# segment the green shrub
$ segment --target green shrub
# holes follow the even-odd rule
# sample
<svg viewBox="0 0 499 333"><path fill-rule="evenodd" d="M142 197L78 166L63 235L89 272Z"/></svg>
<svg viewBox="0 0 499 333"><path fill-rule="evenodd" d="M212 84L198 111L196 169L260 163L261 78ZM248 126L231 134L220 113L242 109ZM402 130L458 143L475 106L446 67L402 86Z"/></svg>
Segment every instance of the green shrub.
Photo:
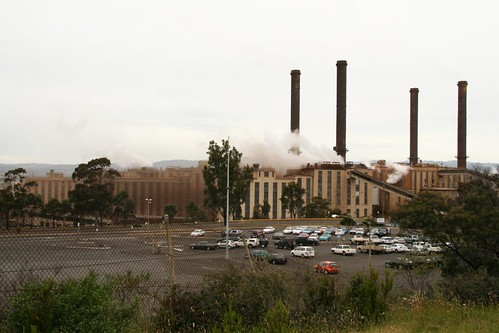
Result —
<svg viewBox="0 0 499 333"><path fill-rule="evenodd" d="M126 332L131 330L136 321L138 313L138 299L136 298L130 300L116 299L114 294L117 289L121 289L120 279L107 277L100 282L96 273L89 273L85 278L78 280L74 279L61 282L47 280L39 282L33 281L24 284L19 292L13 296L10 309L6 314L6 324L9 331L16 332L28 331L51 332Z"/></svg>
<svg viewBox="0 0 499 333"><path fill-rule="evenodd" d="M378 274L372 266L368 273L360 272L353 276L348 287L343 295L342 302L342 314L347 317L352 317L346 321L355 322L358 318L358 323L362 324L380 321L388 308L388 294L392 288L393 284L393 278L387 271L385 274L385 280L381 282L378 281Z"/></svg>

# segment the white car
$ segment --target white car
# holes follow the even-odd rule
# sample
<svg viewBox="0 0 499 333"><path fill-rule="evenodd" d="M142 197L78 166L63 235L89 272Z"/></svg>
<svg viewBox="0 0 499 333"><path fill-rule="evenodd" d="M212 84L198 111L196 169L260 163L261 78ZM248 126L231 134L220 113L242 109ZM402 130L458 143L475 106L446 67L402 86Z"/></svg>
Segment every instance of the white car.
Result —
<svg viewBox="0 0 499 333"><path fill-rule="evenodd" d="M226 239L222 240L219 240L217 243L217 245L221 248L226 248L226 244L228 244L229 249L231 248L235 248L237 246L235 242L231 240L228 240L228 243Z"/></svg>
<svg viewBox="0 0 499 333"><path fill-rule="evenodd" d="M286 226L288 227L285 227L283 231L282 230L283 234L292 234L293 232L294 227L290 226Z"/></svg>
<svg viewBox="0 0 499 333"><path fill-rule="evenodd" d="M356 249L351 247L348 245L339 245L330 249L333 254L349 255L354 255L357 251Z"/></svg>
<svg viewBox="0 0 499 333"><path fill-rule="evenodd" d="M409 248L404 244L396 243L392 244L389 246L391 247L393 251L391 252L400 253L404 253L409 252Z"/></svg>
<svg viewBox="0 0 499 333"><path fill-rule="evenodd" d="M309 246L299 246L291 250L291 256L293 257L297 257L310 258L315 256L315 252L313 247Z"/></svg>
<svg viewBox="0 0 499 333"><path fill-rule="evenodd" d="M205 231L201 229L195 229L195 230L191 232L190 236L193 237L198 237L203 236L205 235Z"/></svg>
<svg viewBox="0 0 499 333"><path fill-rule="evenodd" d="M298 227L294 227L293 230L293 234L295 235L299 235L305 227L306 226L296 226Z"/></svg>
<svg viewBox="0 0 499 333"><path fill-rule="evenodd" d="M273 233L275 232L275 228L271 226L268 226L264 228L263 231L265 233Z"/></svg>

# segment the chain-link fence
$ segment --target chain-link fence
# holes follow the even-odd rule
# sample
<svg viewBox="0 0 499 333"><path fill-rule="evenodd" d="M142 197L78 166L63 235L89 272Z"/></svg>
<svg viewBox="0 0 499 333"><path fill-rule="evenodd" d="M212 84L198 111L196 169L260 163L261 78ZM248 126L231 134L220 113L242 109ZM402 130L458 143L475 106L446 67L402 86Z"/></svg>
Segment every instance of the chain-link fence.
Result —
<svg viewBox="0 0 499 333"><path fill-rule="evenodd" d="M59 281L72 278L82 278L92 271L102 275L116 275L130 273L134 275L148 275L147 287L156 290L169 287L173 284L194 288L198 287L206 274L223 269L231 263L236 264L244 258L244 249L230 253L234 260L227 261L224 249L210 250L192 250L191 245L201 240L214 243L221 238L222 223L195 224L191 223L174 223L169 225L162 223L142 223L128 226L103 226L99 227L88 225L77 227L73 226L57 227L25 227L0 230L0 299L4 302L0 306L6 306L10 297L27 281L31 279L39 280L52 279ZM191 236L193 229L201 229L206 233L202 236Z"/></svg>

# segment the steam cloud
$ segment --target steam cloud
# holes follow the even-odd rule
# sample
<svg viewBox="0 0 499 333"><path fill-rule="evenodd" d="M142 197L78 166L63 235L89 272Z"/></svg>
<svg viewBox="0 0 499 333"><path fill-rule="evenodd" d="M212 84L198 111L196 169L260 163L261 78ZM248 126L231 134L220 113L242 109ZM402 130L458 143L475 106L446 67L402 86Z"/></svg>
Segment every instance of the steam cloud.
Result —
<svg viewBox="0 0 499 333"><path fill-rule="evenodd" d="M251 165L256 162L262 167L271 167L283 175L287 169L292 169L299 168L308 163L331 162L335 162L344 163L341 157L336 154L333 149L322 145L317 145L312 143L302 136L292 133L288 133L280 138L273 134L266 132L261 143L247 142L237 143L238 150L243 153L243 163ZM300 152L299 156L289 151L294 147L298 147Z"/></svg>

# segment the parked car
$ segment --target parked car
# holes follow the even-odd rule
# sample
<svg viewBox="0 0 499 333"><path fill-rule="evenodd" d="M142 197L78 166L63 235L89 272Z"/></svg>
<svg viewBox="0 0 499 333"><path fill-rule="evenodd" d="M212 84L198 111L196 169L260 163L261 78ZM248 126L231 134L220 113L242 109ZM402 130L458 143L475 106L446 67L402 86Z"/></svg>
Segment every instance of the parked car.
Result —
<svg viewBox="0 0 499 333"><path fill-rule="evenodd" d="M259 240L259 246L262 247L267 247L269 243L268 239L265 237L260 237Z"/></svg>
<svg viewBox="0 0 499 333"><path fill-rule="evenodd" d="M205 235L205 231L201 229L195 229L195 230L191 232L190 236L193 237L198 237L203 236Z"/></svg>
<svg viewBox="0 0 499 333"><path fill-rule="evenodd" d="M409 252L409 248L404 244L396 243L392 244L389 246L392 248L392 252L399 253L404 253Z"/></svg>
<svg viewBox="0 0 499 333"><path fill-rule="evenodd" d="M245 240L246 244L248 247L249 248L257 247L260 246L260 239L258 238L249 238Z"/></svg>
<svg viewBox="0 0 499 333"><path fill-rule="evenodd" d="M237 247L237 246L234 241L230 240L227 241L226 239L219 239L217 242L218 247L221 248L226 248L227 243L229 248L229 249Z"/></svg>
<svg viewBox="0 0 499 333"><path fill-rule="evenodd" d="M292 233L295 235L299 235L305 227L306 226L296 226L295 228L294 226Z"/></svg>
<svg viewBox="0 0 499 333"><path fill-rule="evenodd" d="M275 232L275 228L272 226L268 226L264 228L263 231L265 233L273 233Z"/></svg>
<svg viewBox="0 0 499 333"><path fill-rule="evenodd" d="M297 257L310 258L315 256L315 252L313 247L309 246L298 246L291 250L291 256L293 257Z"/></svg>
<svg viewBox="0 0 499 333"><path fill-rule="evenodd" d="M267 260L269 256L269 252L267 250L261 249L255 249L250 252L249 257L256 260ZM246 258L248 258L248 254L246 254Z"/></svg>
<svg viewBox="0 0 499 333"><path fill-rule="evenodd" d="M283 233L284 234L292 234L294 229L294 227L290 226L288 226L284 228Z"/></svg>
<svg viewBox="0 0 499 333"><path fill-rule="evenodd" d="M275 248L282 249L286 249L293 250L296 244L294 239L288 239L284 238L282 239L281 239L277 242L275 242Z"/></svg>
<svg viewBox="0 0 499 333"><path fill-rule="evenodd" d="M232 229L230 230L229 231L229 236L239 236L239 237L243 236L243 231L241 230L236 229ZM222 237L225 237L226 235L226 230L224 229L222 229L221 234Z"/></svg>
<svg viewBox="0 0 499 333"><path fill-rule="evenodd" d="M379 244L378 246L383 249L383 253L392 253L393 251L393 247L392 249L391 244L386 244L382 243L384 244Z"/></svg>
<svg viewBox="0 0 499 333"><path fill-rule="evenodd" d="M310 235L308 239L311 240L311 239L319 241L320 236L319 235L319 234L315 232L311 234Z"/></svg>
<svg viewBox="0 0 499 333"><path fill-rule="evenodd" d="M214 250L218 248L218 244L214 243L211 243L207 241L201 241L190 245L190 249L209 250Z"/></svg>
<svg viewBox="0 0 499 333"><path fill-rule="evenodd" d="M312 246L319 245L319 240L314 238L310 238L308 234L304 233L302 233L295 239L296 245L308 246Z"/></svg>
<svg viewBox="0 0 499 333"><path fill-rule="evenodd" d="M336 246L331 248L331 252L334 254L348 255L352 255L356 253L357 251L356 249L351 247L348 245L338 245Z"/></svg>
<svg viewBox="0 0 499 333"><path fill-rule="evenodd" d="M252 230L250 234L250 237L255 238L265 237L265 233L260 229L255 229L257 230Z"/></svg>
<svg viewBox="0 0 499 333"><path fill-rule="evenodd" d="M273 240L278 240L282 238L285 238L285 234L282 232L277 232L273 234L272 237Z"/></svg>
<svg viewBox="0 0 499 333"><path fill-rule="evenodd" d="M332 236L331 233L323 233L319 238L320 241L327 241L331 240Z"/></svg>
<svg viewBox="0 0 499 333"><path fill-rule="evenodd" d="M435 253L439 253L443 252L443 250L440 246L436 245L431 245L427 246L427 250L430 254Z"/></svg>
<svg viewBox="0 0 499 333"><path fill-rule="evenodd" d="M413 267L413 263L411 259L398 257L390 260L385 261L384 266L385 264L385 267L393 268L406 269L410 269Z"/></svg>
<svg viewBox="0 0 499 333"><path fill-rule="evenodd" d="M275 265L276 264L285 264L287 263L287 259L283 254L279 253L269 253L268 257L267 258L268 262Z"/></svg>
<svg viewBox="0 0 499 333"><path fill-rule="evenodd" d="M322 261L314 265L314 271L319 273L332 274L338 274L339 272L339 267L335 262L331 261Z"/></svg>

